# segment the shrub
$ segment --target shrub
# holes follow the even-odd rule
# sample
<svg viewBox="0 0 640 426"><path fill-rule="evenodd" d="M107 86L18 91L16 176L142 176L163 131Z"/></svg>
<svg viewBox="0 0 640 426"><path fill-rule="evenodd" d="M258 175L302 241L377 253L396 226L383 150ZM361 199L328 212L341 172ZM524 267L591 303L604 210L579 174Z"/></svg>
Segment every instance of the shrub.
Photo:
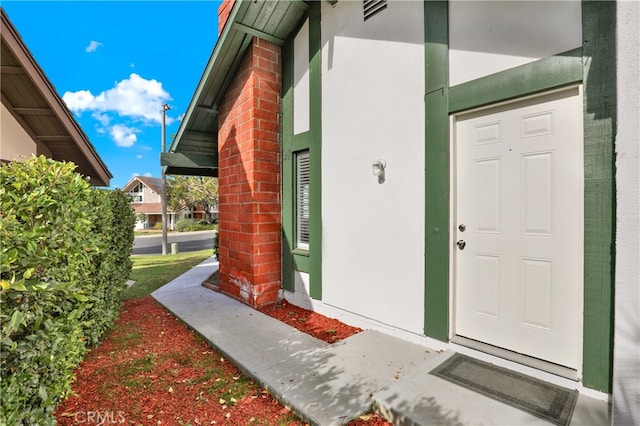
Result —
<svg viewBox="0 0 640 426"><path fill-rule="evenodd" d="M204 220L196 219L181 219L176 222L176 228L175 226L176 231L181 232L208 230L216 229L215 225L209 223Z"/></svg>
<svg viewBox="0 0 640 426"><path fill-rule="evenodd" d="M15 162L0 166L0 201L2 208L0 219L0 301L2 308L0 315L1 334L0 389L0 424L56 424L52 414L58 401L69 393L74 369L82 359L89 345L96 344L112 324L117 314L120 294L131 267L128 257L132 249L134 216L123 193L102 191L90 187L86 180L74 171L75 165L38 157L22 163Z"/></svg>
<svg viewBox="0 0 640 426"><path fill-rule="evenodd" d="M90 282L91 289L88 302L91 306L91 318L80 318L90 327L84 331L89 344L96 345L114 323L119 310L121 293L126 288L125 281L128 277L132 268L130 257L132 250L134 237L133 228L135 224L135 215L129 205L129 197L121 191L108 191L94 190L92 205L102 207L96 210L96 215L93 225L93 232L101 236L102 241L108 249L95 254L92 263L94 267Z"/></svg>

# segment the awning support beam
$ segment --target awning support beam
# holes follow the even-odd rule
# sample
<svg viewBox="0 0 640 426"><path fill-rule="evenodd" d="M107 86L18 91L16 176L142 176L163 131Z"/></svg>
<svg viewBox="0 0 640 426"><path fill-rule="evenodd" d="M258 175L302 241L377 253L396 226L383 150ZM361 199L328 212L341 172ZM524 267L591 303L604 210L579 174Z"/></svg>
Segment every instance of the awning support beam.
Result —
<svg viewBox="0 0 640 426"><path fill-rule="evenodd" d="M255 36L257 37L273 43L280 46L284 45L286 41L284 40L264 32L260 31L248 26L235 22L232 27L232 29L243 32L249 35Z"/></svg>

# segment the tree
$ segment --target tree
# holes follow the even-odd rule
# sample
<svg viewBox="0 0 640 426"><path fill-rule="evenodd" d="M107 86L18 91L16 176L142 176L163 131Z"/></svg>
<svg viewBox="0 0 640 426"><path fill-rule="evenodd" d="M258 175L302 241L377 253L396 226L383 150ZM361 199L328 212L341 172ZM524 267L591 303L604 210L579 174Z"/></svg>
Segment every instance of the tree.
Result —
<svg viewBox="0 0 640 426"><path fill-rule="evenodd" d="M167 179L167 205L171 210L176 211L187 209L194 210L199 208L204 209L207 221L212 221L212 212L218 205L218 178L195 176L169 176Z"/></svg>

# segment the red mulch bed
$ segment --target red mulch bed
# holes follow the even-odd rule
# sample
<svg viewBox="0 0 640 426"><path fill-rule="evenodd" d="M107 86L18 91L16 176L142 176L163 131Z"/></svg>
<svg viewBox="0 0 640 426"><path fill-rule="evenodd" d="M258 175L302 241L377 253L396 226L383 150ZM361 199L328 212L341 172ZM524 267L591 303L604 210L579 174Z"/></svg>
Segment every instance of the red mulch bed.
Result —
<svg viewBox="0 0 640 426"><path fill-rule="evenodd" d="M324 341L328 343L333 343L344 339L362 331L360 328L349 326L335 319L328 318L315 312L304 309L294 305L285 300L259 308L258 310L295 328L305 333Z"/></svg>
<svg viewBox="0 0 640 426"><path fill-rule="evenodd" d="M273 399L266 390L241 373L236 366L225 359L196 334L150 297L125 302L112 332L102 343L91 351L77 369L72 395L59 405L55 414L59 425L92 424L176 425L209 425L213 424L240 425L260 424L265 425L305 425L292 412ZM334 342L354 334L361 330L294 306L284 301L276 305L261 309L264 313L328 342ZM349 425L390 425L385 420L375 414L365 416Z"/></svg>

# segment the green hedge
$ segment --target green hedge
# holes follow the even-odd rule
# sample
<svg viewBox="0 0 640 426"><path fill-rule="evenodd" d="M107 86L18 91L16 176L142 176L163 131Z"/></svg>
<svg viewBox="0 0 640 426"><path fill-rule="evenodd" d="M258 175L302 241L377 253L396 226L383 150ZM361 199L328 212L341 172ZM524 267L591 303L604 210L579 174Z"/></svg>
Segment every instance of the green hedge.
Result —
<svg viewBox="0 0 640 426"><path fill-rule="evenodd" d="M209 224L206 220L198 219L181 219L176 222L176 226L175 228L177 232L199 231L204 230L212 230L218 228L213 224Z"/></svg>
<svg viewBox="0 0 640 426"><path fill-rule="evenodd" d="M133 243L134 215L124 194L118 191L105 191L92 188L83 177L74 172L75 166L71 163L59 163L41 156L22 163L14 162L0 166L0 202L3 210L0 216L0 302L2 306L0 313L1 332L0 391L0 424L55 424L53 412L57 403L69 393L74 369L80 362L89 347L99 342L116 318L123 289L131 268L129 257Z"/></svg>

